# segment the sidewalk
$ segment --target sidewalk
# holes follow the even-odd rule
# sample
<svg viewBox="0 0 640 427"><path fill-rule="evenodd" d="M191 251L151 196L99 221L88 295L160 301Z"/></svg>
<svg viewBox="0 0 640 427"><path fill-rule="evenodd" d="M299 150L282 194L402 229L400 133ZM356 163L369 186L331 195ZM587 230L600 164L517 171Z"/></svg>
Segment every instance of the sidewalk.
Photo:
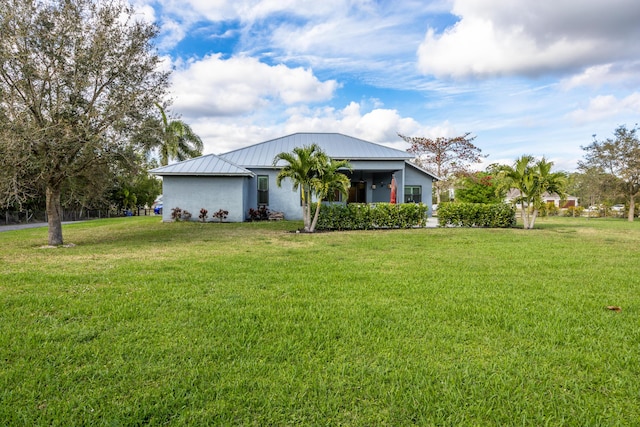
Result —
<svg viewBox="0 0 640 427"><path fill-rule="evenodd" d="M429 217L427 220L425 227L426 228L437 228L438 226L438 218L434 217Z"/></svg>

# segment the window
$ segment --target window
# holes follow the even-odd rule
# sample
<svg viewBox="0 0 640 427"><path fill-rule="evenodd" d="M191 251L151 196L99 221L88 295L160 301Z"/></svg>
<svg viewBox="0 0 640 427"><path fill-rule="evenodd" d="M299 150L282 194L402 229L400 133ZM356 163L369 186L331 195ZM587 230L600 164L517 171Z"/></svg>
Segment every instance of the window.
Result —
<svg viewBox="0 0 640 427"><path fill-rule="evenodd" d="M422 191L421 186L404 186L404 203L422 203Z"/></svg>
<svg viewBox="0 0 640 427"><path fill-rule="evenodd" d="M352 182L349 189L349 193L347 203L366 203L366 183L363 181L356 182Z"/></svg>
<svg viewBox="0 0 640 427"><path fill-rule="evenodd" d="M257 202L258 206L265 206L269 204L269 177L265 175L258 175L257 178Z"/></svg>
<svg viewBox="0 0 640 427"><path fill-rule="evenodd" d="M341 190L335 190L332 194L327 197L323 198L323 201L328 202L341 202L342 200L342 193L339 191Z"/></svg>

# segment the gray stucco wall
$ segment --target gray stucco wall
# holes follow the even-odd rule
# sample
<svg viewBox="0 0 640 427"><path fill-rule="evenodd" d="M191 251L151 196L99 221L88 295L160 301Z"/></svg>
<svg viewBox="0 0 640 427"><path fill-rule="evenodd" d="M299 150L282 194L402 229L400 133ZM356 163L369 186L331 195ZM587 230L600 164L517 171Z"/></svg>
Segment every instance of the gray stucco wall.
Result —
<svg viewBox="0 0 640 427"><path fill-rule="evenodd" d="M256 178L249 179L248 192L248 198L251 204L249 207L255 208L257 207L257 175L265 175L269 177L269 203L267 207L273 211L283 212L286 220L302 220L302 208L300 204L300 189L293 191L293 184L291 180L287 179L283 180L280 189L276 184L276 180L279 170L271 169L258 169L252 168L251 170L256 176Z"/></svg>
<svg viewBox="0 0 640 427"><path fill-rule="evenodd" d="M415 186L419 185L422 186L422 203L427 206L428 206L429 210L428 215L431 216L432 214L432 195L433 179L420 171L411 166L407 166L405 170L405 185L410 186Z"/></svg>
<svg viewBox="0 0 640 427"><path fill-rule="evenodd" d="M200 208L208 209L209 221L214 220L213 214L220 209L226 210L230 213L225 221L232 222L241 222L245 220L245 204L243 200L243 188L247 177L233 177L183 176L163 176L163 221L171 221L171 210L176 207L187 210L193 215L192 220L198 220Z"/></svg>

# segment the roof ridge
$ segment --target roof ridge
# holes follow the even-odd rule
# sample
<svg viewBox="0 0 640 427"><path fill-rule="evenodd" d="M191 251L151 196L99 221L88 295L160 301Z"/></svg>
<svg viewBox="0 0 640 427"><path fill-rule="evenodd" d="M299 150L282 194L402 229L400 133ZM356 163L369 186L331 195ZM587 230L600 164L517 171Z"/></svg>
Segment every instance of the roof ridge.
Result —
<svg viewBox="0 0 640 427"><path fill-rule="evenodd" d="M238 152L252 148L256 149L272 142L285 139L290 138L296 135L339 135L339 136L375 146L405 154L409 158L414 157L406 152L406 151L391 147L375 142L370 141L357 137L356 137L339 132L294 132L294 133L260 142L242 147L223 153L219 154L219 156L226 157Z"/></svg>
<svg viewBox="0 0 640 427"><path fill-rule="evenodd" d="M155 168L149 170L149 172L153 172L154 171L159 170L170 167L174 167L185 163L192 162L194 161L204 159L202 158L212 156L217 157L221 157L213 153L210 153L184 160L178 162L165 165L162 165Z"/></svg>
<svg viewBox="0 0 640 427"><path fill-rule="evenodd" d="M351 138L358 139L342 133L338 132L295 132L290 134L270 139L252 144L242 147L220 154L220 156L228 155L247 148L260 146L278 140L280 140L291 137L295 135L340 135ZM368 143L370 141L361 140ZM370 142L374 144L376 143Z"/></svg>

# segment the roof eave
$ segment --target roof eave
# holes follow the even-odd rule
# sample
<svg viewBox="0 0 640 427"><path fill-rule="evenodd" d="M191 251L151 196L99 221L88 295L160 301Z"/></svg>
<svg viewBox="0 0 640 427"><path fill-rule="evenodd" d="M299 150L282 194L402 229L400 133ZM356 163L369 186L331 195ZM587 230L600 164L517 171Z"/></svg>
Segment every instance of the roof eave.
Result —
<svg viewBox="0 0 640 427"><path fill-rule="evenodd" d="M212 176L241 177L245 176L252 177L256 175L253 173L195 173L186 173L156 172L150 171L152 174L160 176L209 176L214 177Z"/></svg>

